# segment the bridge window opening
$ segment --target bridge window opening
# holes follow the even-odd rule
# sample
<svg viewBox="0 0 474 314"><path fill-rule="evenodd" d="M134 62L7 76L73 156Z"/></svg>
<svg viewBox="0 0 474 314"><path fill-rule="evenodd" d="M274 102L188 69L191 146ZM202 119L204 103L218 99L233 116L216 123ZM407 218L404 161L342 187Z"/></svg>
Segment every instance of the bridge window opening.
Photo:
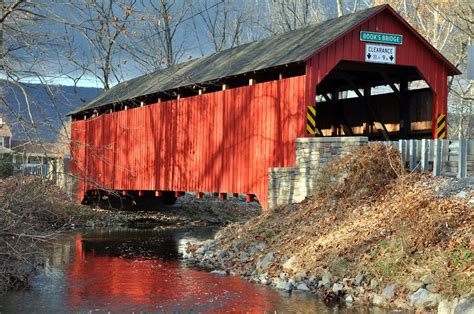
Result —
<svg viewBox="0 0 474 314"><path fill-rule="evenodd" d="M392 140L412 138L431 138L432 122L432 105L433 93L415 67L342 61L316 86L316 122L319 133L325 136L368 136L370 140Z"/></svg>

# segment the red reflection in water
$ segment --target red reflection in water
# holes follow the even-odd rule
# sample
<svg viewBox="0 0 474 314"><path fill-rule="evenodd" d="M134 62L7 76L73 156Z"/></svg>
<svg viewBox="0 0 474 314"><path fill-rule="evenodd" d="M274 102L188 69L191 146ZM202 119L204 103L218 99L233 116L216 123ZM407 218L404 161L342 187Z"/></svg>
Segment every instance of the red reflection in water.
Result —
<svg viewBox="0 0 474 314"><path fill-rule="evenodd" d="M186 311L193 310L201 312L263 312L272 310L279 295L270 289L253 285L235 277L222 277L213 275L206 272L180 268L178 263L155 260L130 260L119 257L97 256L83 250L82 239L79 234L76 238L75 257L67 269L67 292L69 296L68 306L78 309L137 309L152 311Z"/></svg>

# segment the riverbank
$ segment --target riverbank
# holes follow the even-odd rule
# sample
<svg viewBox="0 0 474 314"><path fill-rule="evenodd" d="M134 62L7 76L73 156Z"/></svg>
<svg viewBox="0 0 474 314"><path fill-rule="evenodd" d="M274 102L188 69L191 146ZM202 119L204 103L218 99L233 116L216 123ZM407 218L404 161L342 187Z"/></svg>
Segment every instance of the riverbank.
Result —
<svg viewBox="0 0 474 314"><path fill-rule="evenodd" d="M240 276L252 282L271 286L286 291L300 290L312 292L327 302L345 302L351 304L369 304L387 308L428 310L443 313L468 313L474 309L472 252L474 245L472 225L474 221L474 184L472 180L433 178L429 175L409 173L401 169L397 151L383 146L372 145L336 161L320 174L320 192L300 203L278 208L246 222L232 224L220 231L214 240L189 244L189 258L220 273Z"/></svg>
<svg viewBox="0 0 474 314"><path fill-rule="evenodd" d="M104 227L121 226L143 228L151 228L155 227L164 228L168 228L206 226L224 226L230 223L241 221L245 221L262 213L261 207L257 202L247 203L244 199L237 197L230 197L224 201L218 200L220 198L207 195L200 199L195 198L193 195L186 194L178 199L174 205L163 205L152 211L141 211L105 210L98 208L83 207L81 218L82 226L91 227Z"/></svg>
<svg viewBox="0 0 474 314"><path fill-rule="evenodd" d="M198 200L190 195L182 196L173 206L164 206L154 211L125 211L94 209L88 206L79 205L69 199L61 189L43 178L31 176L15 176L0 180L0 198L2 202L0 209L0 264L0 294L13 287L26 287L30 285L29 279L32 273L43 265L45 256L57 237L66 231L79 228L91 228L120 227L169 229L173 228L207 226L223 226L232 222L246 220L261 214L261 207L256 203L247 203L240 198L231 198L227 201L221 201L214 197L207 196Z"/></svg>

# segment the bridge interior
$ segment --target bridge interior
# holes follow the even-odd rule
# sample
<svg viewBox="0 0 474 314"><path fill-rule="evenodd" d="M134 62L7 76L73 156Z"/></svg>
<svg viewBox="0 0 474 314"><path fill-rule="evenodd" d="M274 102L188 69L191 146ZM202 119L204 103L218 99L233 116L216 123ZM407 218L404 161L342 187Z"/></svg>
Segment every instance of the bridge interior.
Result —
<svg viewBox="0 0 474 314"><path fill-rule="evenodd" d="M416 67L342 61L316 86L316 123L319 133L324 136L350 136L359 135L368 136L370 140L392 140L414 138L431 138L433 93Z"/></svg>

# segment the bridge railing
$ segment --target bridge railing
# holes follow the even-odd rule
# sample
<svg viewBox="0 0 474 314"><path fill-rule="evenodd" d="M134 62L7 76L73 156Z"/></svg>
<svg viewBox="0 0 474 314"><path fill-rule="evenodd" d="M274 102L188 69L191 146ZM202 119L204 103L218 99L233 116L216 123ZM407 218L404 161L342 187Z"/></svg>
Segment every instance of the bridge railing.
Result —
<svg viewBox="0 0 474 314"><path fill-rule="evenodd" d="M399 149L402 159L406 164L409 169L413 171L417 170L425 172L432 172L434 176L447 176L463 178L466 177L474 177L474 140L463 139L455 140L444 140L436 139L434 140L426 139L420 140L409 140L389 141L381 142L386 145L393 145ZM378 142L369 142L373 144Z"/></svg>

